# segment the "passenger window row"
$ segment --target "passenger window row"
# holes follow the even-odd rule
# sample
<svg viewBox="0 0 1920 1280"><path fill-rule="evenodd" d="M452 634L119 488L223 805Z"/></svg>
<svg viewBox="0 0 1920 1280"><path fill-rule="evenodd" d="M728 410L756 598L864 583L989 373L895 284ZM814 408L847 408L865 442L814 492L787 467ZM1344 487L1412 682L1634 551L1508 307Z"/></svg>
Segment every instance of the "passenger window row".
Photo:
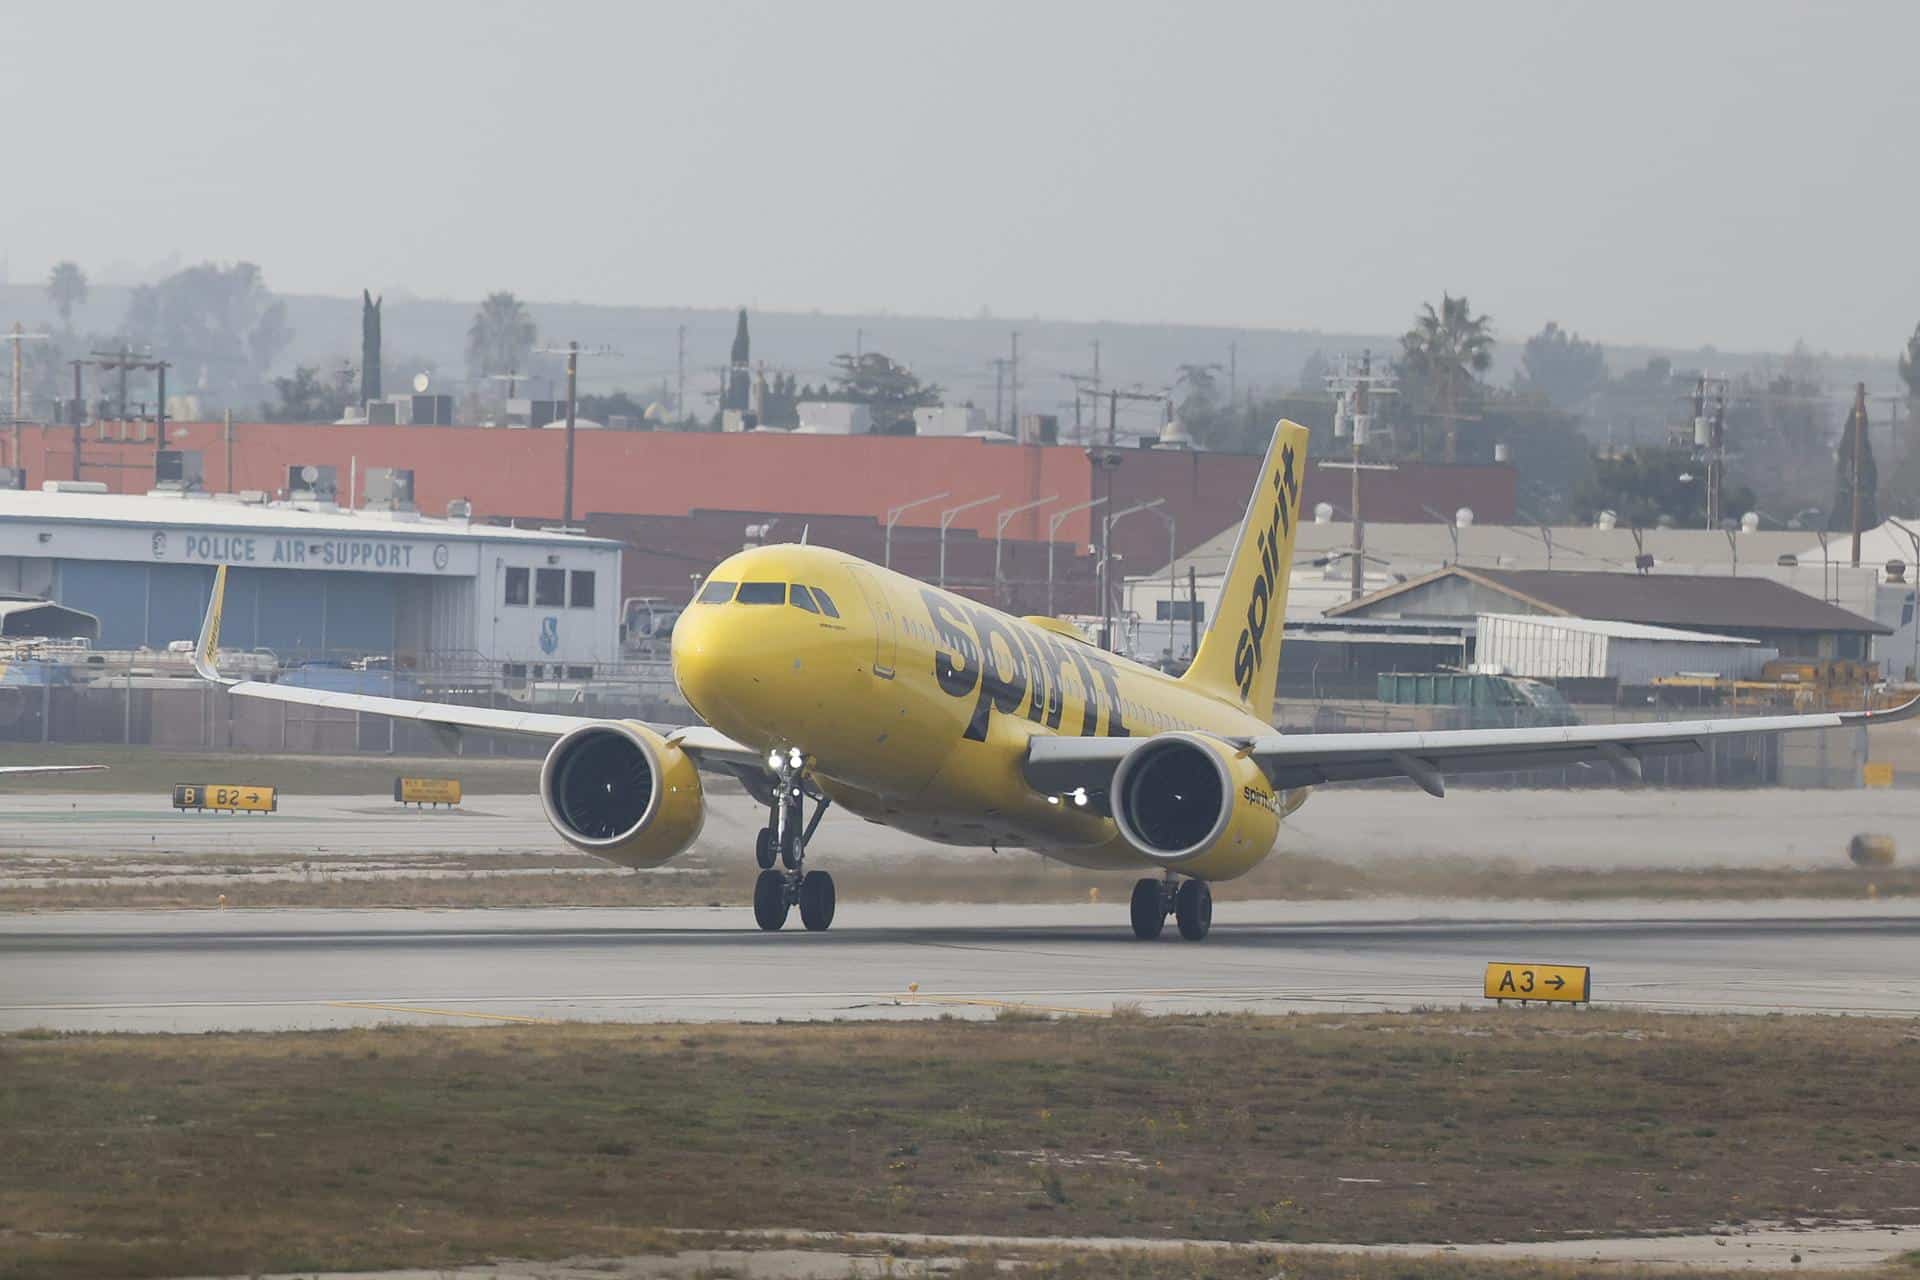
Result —
<svg viewBox="0 0 1920 1280"><path fill-rule="evenodd" d="M835 618L841 617L831 597L823 589L806 585L771 582L737 582L709 580L696 597L696 603L717 604L731 602L748 605L778 605L790 603L801 609Z"/></svg>

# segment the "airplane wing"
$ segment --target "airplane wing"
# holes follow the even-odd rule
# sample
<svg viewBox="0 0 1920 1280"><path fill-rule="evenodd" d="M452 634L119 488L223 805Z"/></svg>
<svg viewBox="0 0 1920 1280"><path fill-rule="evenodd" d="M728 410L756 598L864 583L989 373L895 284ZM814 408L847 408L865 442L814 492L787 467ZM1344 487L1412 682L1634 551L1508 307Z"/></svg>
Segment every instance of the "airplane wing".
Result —
<svg viewBox="0 0 1920 1280"><path fill-rule="evenodd" d="M12 776L27 775L56 774L98 771L104 771L108 767L104 765L34 765L30 766L0 766L0 775Z"/></svg>
<svg viewBox="0 0 1920 1280"><path fill-rule="evenodd" d="M1234 744L1249 753L1277 788L1384 778L1407 777L1435 796L1443 795L1446 775L1527 770L1583 763L1606 763L1637 780L1645 757L1701 751L1710 739L1734 735L1877 725L1920 716L1920 697L1886 710L1623 724L1420 732L1378 732L1262 735ZM1084 787L1090 793L1104 791L1118 762L1143 739L1035 736L1030 742L1023 773L1031 786L1052 794Z"/></svg>
<svg viewBox="0 0 1920 1280"><path fill-rule="evenodd" d="M217 669L216 660L227 570L223 564L217 568L214 588L193 655L194 668L201 678L220 685L232 695L411 720L453 732L465 730L542 738L557 738L585 724L614 723L610 718L516 711L288 686L270 682L224 678ZM700 764L737 772L743 769L765 771L763 755L705 726L646 725L683 749Z"/></svg>

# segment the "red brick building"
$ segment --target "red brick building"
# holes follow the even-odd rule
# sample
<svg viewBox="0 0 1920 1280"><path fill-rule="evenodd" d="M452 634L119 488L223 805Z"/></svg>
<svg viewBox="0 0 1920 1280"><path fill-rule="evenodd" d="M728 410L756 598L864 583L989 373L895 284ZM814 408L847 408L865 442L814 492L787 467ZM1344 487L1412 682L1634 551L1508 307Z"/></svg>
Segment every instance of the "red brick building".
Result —
<svg viewBox="0 0 1920 1280"><path fill-rule="evenodd" d="M940 512L975 499L994 499L954 517L947 544L948 584L991 594L996 514L1041 498L1054 500L1009 522L1002 551L1003 580L1026 584L1007 604L1024 610L1044 607L1035 596L1044 582L1049 514L1111 492L1111 510L1160 497L1183 552L1238 521L1260 465L1258 457L1189 451L1123 450L1123 462L1103 478L1077 446L1029 446L976 439L582 430L576 433L574 517L595 533L628 540L625 594L683 595L689 579L743 544L746 526L776 520L773 539L807 537L879 560L887 510L943 491L951 496L907 512L894 534L894 567L929 579L937 574ZM457 498L469 501L476 519L559 520L564 486L564 432L499 428L167 423L165 447L196 454L206 490L286 492L291 469L309 465L334 468L343 505L364 491L360 480L370 467L412 470L416 505L436 514ZM1414 523L1465 505L1493 524L1514 518L1516 477L1508 466L1412 466L1368 476L1369 518ZM104 482L114 492L143 493L153 486L157 445L151 424L107 422L80 429L78 479ZM76 477L74 428L23 426L2 435L8 465L25 467L28 487ZM1142 512L1117 526L1113 544L1129 572L1165 563L1169 531L1165 520ZM1055 577L1084 585L1093 575L1086 554L1098 508L1068 517L1057 530ZM1304 502L1346 502L1347 473L1309 468ZM1072 596L1055 601L1060 609L1084 607Z"/></svg>

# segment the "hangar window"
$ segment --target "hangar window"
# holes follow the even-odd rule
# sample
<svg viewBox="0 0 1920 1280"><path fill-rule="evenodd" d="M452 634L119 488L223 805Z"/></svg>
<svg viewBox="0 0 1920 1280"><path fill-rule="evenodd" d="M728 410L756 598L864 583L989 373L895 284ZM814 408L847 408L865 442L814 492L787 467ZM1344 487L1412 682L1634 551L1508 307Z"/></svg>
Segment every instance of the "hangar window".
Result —
<svg viewBox="0 0 1920 1280"><path fill-rule="evenodd" d="M594 669L591 665L568 665L565 670L566 680L589 681L593 679Z"/></svg>
<svg viewBox="0 0 1920 1280"><path fill-rule="evenodd" d="M819 611L808 588L800 584L792 584L790 600L792 604L806 611L815 613Z"/></svg>
<svg viewBox="0 0 1920 1280"><path fill-rule="evenodd" d="M711 580L704 585L695 602L717 604L729 602L733 597L737 584L731 581Z"/></svg>
<svg viewBox="0 0 1920 1280"><path fill-rule="evenodd" d="M524 679L527 675L527 666L523 663L507 663L502 665L502 673L505 678L512 679Z"/></svg>
<svg viewBox="0 0 1920 1280"><path fill-rule="evenodd" d="M787 596L787 583L748 582L741 585L736 599L738 603L752 605L785 603Z"/></svg>
<svg viewBox="0 0 1920 1280"><path fill-rule="evenodd" d="M575 570L570 573L570 586L569 605L575 608L592 608L595 604L595 573L591 571L583 571Z"/></svg>
<svg viewBox="0 0 1920 1280"><path fill-rule="evenodd" d="M1195 600L1163 600L1156 600L1156 621L1205 621L1205 603Z"/></svg>
<svg viewBox="0 0 1920 1280"><path fill-rule="evenodd" d="M505 572L504 604L511 606L526 606L529 599L529 569L522 567L508 567Z"/></svg>
<svg viewBox="0 0 1920 1280"><path fill-rule="evenodd" d="M561 607L565 606L566 582L566 571L559 569L542 568L535 571L534 580L534 602L537 607Z"/></svg>
<svg viewBox="0 0 1920 1280"><path fill-rule="evenodd" d="M823 613L830 617L839 618L840 614L831 599L824 590L816 587L811 589L813 596Z"/></svg>

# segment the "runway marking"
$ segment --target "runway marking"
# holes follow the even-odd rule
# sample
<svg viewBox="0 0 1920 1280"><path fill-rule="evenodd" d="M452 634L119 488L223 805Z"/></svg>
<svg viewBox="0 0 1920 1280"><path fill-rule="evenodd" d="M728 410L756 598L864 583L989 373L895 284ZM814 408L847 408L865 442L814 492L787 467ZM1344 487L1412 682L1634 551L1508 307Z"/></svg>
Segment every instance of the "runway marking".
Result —
<svg viewBox="0 0 1920 1280"><path fill-rule="evenodd" d="M527 1024L554 1025L557 1020L532 1016L373 1002L357 1001L325 1001L326 1007L359 1009L497 1021Z"/></svg>

